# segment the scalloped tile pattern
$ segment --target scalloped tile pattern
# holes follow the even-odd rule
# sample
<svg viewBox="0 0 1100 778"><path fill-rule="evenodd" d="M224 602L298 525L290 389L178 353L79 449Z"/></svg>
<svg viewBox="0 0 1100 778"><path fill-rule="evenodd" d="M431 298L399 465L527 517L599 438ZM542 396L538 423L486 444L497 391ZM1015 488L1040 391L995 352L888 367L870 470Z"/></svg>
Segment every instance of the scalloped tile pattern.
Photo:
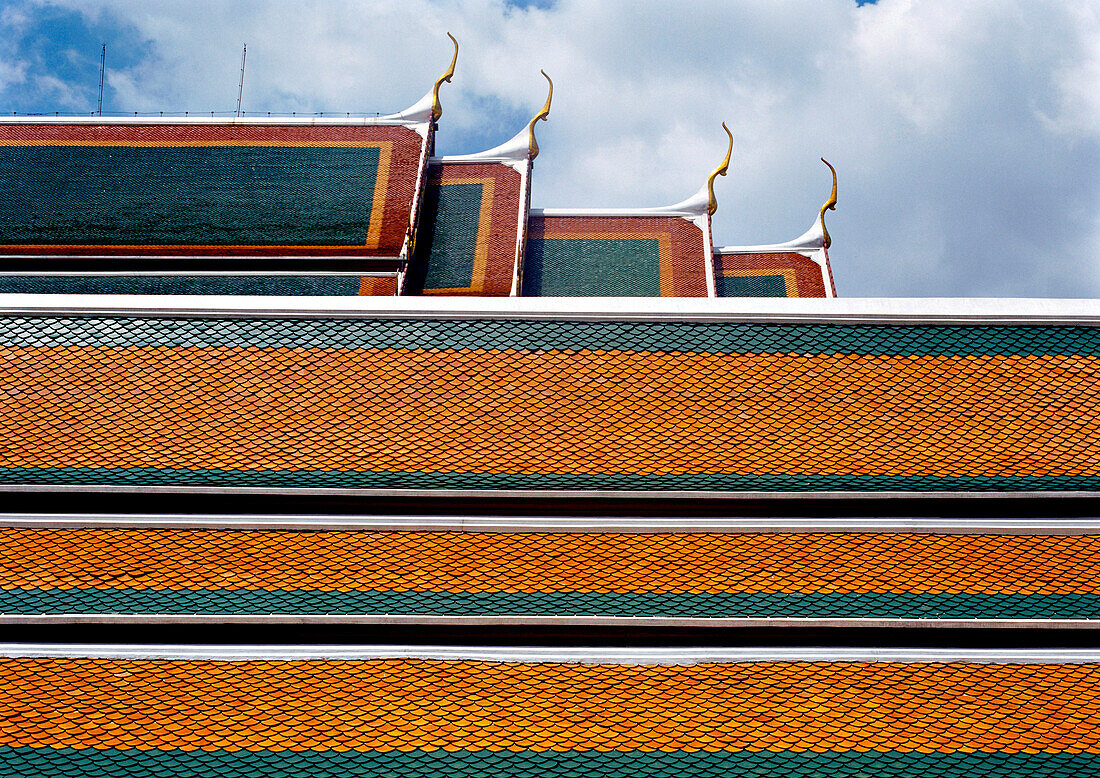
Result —
<svg viewBox="0 0 1100 778"><path fill-rule="evenodd" d="M685 490L1089 490L1100 486L1100 423L1095 402L1100 386L1100 330L1074 327L798 325L669 321L661 322L379 319L62 318L9 316L0 321L0 434L7 443L0 457L0 480L5 482L294 487Z"/></svg>
<svg viewBox="0 0 1100 778"><path fill-rule="evenodd" d="M827 662L759 662L645 666L473 661L391 660L208 661L8 658L0 660L0 761L6 774L22 775L61 763L77 774L123 775L143 764L183 774L201 765L201 775L250 775L241 766L279 767L288 775L330 775L342 763L356 775L431 774L432 769L465 776L496 767L503 775L710 775L769 766L789 775L828 774L855 775L853 765L876 775L952 775L979 774L1056 775L1071 767L1096 776L1100 763L1100 666ZM981 774L959 769L984 765L991 769ZM81 765L98 765L94 772L81 772Z"/></svg>
<svg viewBox="0 0 1100 778"><path fill-rule="evenodd" d="M735 617L1100 618L1100 536L943 535L891 533L820 534L415 532L131 529L32 529L0 528L0 611L10 613L281 613L497 615L577 615Z"/></svg>

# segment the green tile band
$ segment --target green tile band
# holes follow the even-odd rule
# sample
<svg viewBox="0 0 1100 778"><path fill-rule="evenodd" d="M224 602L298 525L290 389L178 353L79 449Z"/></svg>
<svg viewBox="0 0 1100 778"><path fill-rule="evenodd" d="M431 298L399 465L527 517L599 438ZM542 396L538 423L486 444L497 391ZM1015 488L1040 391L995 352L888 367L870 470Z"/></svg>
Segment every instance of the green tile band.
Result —
<svg viewBox="0 0 1100 778"><path fill-rule="evenodd" d="M655 238L623 239L569 238L533 238L528 241L524 270L523 295L530 297L561 296L632 296L661 297L659 241Z"/></svg>
<svg viewBox="0 0 1100 778"><path fill-rule="evenodd" d="M1061 753L1017 754L1000 753L836 752L738 752L544 751L389 751L208 751L0 747L0 771L9 778L55 778L81 776L175 778L190 776L205 778L416 778L485 778L577 778L584 775L611 778L729 778L736 775L763 778L1006 778L1088 778L1100 775L1100 755Z"/></svg>
<svg viewBox="0 0 1100 778"><path fill-rule="evenodd" d="M325 319L7 316L0 319L0 347L74 346L139 347L370 348L384 349L521 350L664 352L739 354L910 356L939 356L1052 355L1100 356L1100 328L1057 326L974 326L715 323L684 321L655 322L523 320L505 319L441 320L421 318L375 319Z"/></svg>
<svg viewBox="0 0 1100 778"><path fill-rule="evenodd" d="M418 269L425 275L421 288L433 290L459 288L467 288L472 285L484 184L447 184L429 187L426 195L421 229L425 231L417 244L429 248L417 258L425 267Z"/></svg>
<svg viewBox="0 0 1100 778"><path fill-rule="evenodd" d="M717 296L722 297L787 297L786 278L781 274L775 275L727 276L720 275L715 279Z"/></svg>
<svg viewBox="0 0 1100 778"><path fill-rule="evenodd" d="M784 593L598 593L555 591L531 593L501 592L478 593L451 592L200 589L183 590L118 588L114 589L24 589L0 590L0 613L19 614L251 614L266 613L365 615L369 614L587 616L718 618L722 617L1000 619L1100 619L1100 594L865 593L861 592L792 594Z"/></svg>
<svg viewBox="0 0 1100 778"><path fill-rule="evenodd" d="M0 181L18 180L19 185L3 187L4 208L0 209L0 243L63 245L364 245L367 236L380 155L378 147L254 146L145 147L0 145Z"/></svg>
<svg viewBox="0 0 1100 778"><path fill-rule="evenodd" d="M456 472L229 470L170 468L147 468L56 467L36 468L0 467L0 484L60 484L258 487L307 488L456 489L670 491L690 490L713 491L946 491L951 492L1100 491L1100 476L1009 477L1001 476L950 477L805 474L801 475L761 475L709 474L663 475L527 473L507 474Z"/></svg>

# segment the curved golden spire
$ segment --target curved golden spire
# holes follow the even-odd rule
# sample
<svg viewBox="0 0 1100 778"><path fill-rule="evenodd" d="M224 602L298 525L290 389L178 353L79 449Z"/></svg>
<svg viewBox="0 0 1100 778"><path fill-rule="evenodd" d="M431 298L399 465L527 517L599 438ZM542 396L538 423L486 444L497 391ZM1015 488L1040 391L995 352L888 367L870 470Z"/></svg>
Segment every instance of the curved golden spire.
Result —
<svg viewBox="0 0 1100 778"><path fill-rule="evenodd" d="M729 137L729 143L727 152L723 161L710 175L707 180L708 196L708 212L711 216L716 212L718 205L714 192L714 181L718 175L726 176L731 158L733 147L733 137L731 132L723 121L722 126Z"/></svg>
<svg viewBox="0 0 1100 778"><path fill-rule="evenodd" d="M445 33L451 40L454 46L454 51L450 65L447 71L436 80L433 90L432 107L431 115L433 121L438 121L442 114L442 107L439 98L439 91L443 82L450 82L454 74L459 49L458 42L450 32Z"/></svg>
<svg viewBox="0 0 1100 778"><path fill-rule="evenodd" d="M529 159L533 160L539 154L539 147L536 140L534 129L536 122L541 120L545 121L549 116L553 93L553 82L543 69L539 72L545 77L549 84L549 92L543 107L530 121L528 127L529 145L528 143L529 155Z"/></svg>
<svg viewBox="0 0 1100 778"><path fill-rule="evenodd" d="M820 210L819 217L824 238L824 247L828 249L831 245L831 238L827 230L825 223L825 214L826 210L835 210L837 199L837 175L834 167L825 159L821 157L821 161L831 170L833 180L831 193L830 197Z"/></svg>

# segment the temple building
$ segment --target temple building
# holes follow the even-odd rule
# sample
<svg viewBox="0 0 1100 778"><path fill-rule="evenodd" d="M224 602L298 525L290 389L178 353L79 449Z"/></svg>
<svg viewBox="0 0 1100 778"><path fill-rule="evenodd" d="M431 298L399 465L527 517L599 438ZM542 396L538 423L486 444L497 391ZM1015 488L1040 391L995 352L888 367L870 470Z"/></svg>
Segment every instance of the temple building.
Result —
<svg viewBox="0 0 1100 778"><path fill-rule="evenodd" d="M552 98L511 141L475 155L437 156L442 86L456 74L457 44L449 67L422 100L403 112L375 118L182 119L0 118L0 489L7 503L0 522L0 774L16 776L355 776L726 777L1100 776L1100 521L1095 517L1100 479L1100 304L1068 300L836 299L824 214L836 205L836 181L805 235L772 245L715 247L710 225L733 146L693 196L664 208L531 208L537 126L550 115Z"/></svg>

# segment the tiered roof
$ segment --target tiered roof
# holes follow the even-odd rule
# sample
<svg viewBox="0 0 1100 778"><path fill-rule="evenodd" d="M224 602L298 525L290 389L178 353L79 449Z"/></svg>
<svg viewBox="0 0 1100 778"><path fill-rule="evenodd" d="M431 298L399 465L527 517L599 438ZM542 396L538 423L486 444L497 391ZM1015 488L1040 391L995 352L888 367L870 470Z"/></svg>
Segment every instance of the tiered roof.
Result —
<svg viewBox="0 0 1100 778"><path fill-rule="evenodd" d="M10 513L0 515L0 620L13 643L0 648L0 773L41 776L633 776L1100 776L1097 627L1100 622L1098 492L1100 310L1091 302L720 300L722 296L833 296L824 213L835 204L835 188L807 234L784 244L713 249L710 230L717 168L697 194L667 209L537 210L528 207L536 123L548 116L551 100L513 140L479 155L434 156L439 87L453 75L456 62L410 111L365 121L0 121L0 165L37 175L0 195L7 240L0 306L0 482ZM94 169L100 183L59 186L77 165Z"/></svg>
<svg viewBox="0 0 1100 778"><path fill-rule="evenodd" d="M550 115L552 84L544 107L513 140L475 155L432 157L441 107L438 89L454 74L458 43L450 67L427 96L408 110L379 118L103 118L98 117L0 118L0 171L22 183L1 195L0 293L66 293L336 296L363 295L562 296L832 296L823 220L795 244L753 250L713 249L709 218L717 206L712 183L728 167L730 154L696 196L665 209L530 210L532 163L538 151L534 125Z"/></svg>

